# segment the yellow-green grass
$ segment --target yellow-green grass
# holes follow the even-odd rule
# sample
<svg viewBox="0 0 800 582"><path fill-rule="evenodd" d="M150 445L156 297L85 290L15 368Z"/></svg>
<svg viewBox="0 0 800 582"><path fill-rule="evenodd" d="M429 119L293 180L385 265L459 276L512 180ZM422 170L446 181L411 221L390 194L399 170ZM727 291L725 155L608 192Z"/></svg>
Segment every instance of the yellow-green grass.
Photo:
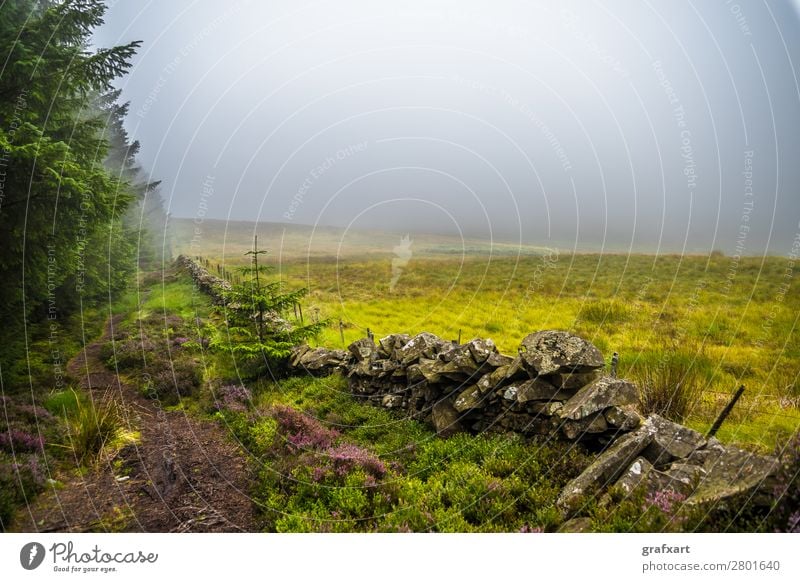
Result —
<svg viewBox="0 0 800 582"><path fill-rule="evenodd" d="M541 247L524 247L518 256L509 256L507 244L496 255L473 243L470 254L452 253L459 242L440 237L415 237L409 262L395 265L396 285L392 288L392 235L376 236L372 247L366 234L346 234L358 243L346 248L335 243L344 236L329 228L324 237L293 226L291 252L287 251L285 231L278 225L259 226L259 238L269 250L269 241L284 245L264 259L288 288L308 287L309 293L302 305L304 319L325 318L333 323L317 340L319 344L337 348L365 335L368 327L377 338L388 333L429 331L448 339L492 338L503 352L514 354L521 339L533 330L567 329L592 341L609 358L613 351L620 352L620 373L638 380L646 367L681 362L693 369L687 376L700 383L702 397L692 409L687 422L705 431L738 385L744 384L748 390L719 434L722 438L768 450L800 427L798 376L800 369L800 344L797 331L800 297L792 280L791 265L785 257L729 257L716 253L706 256L541 253ZM191 244L184 234L177 237L176 250L208 259L214 269L219 262L231 273L247 263L244 254L254 225L240 222L229 226L227 236L217 223L215 233Z"/></svg>

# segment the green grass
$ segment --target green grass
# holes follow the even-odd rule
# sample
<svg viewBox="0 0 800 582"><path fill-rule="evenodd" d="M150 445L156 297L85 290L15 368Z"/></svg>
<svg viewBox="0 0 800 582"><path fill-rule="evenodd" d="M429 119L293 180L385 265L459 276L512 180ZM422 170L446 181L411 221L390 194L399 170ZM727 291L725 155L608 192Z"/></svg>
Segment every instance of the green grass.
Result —
<svg viewBox="0 0 800 582"><path fill-rule="evenodd" d="M491 337L505 353L514 354L523 336L541 329L567 329L592 341L608 359L614 350L620 353L620 373L641 381L658 369L657 362L671 362L661 381L672 383L688 374L691 385L699 389L698 402L667 414L700 426L710 424L738 385L746 384L745 395L720 435L771 451L787 429L800 427L800 343L796 324L800 307L800 294L784 288L785 257L742 257L737 263L718 253L708 256L584 254L543 257L534 247L525 247L520 257L488 256L485 246L469 245L475 252L465 255L453 254L454 242L441 237L415 238L414 254L390 293L392 236L353 236L337 256L341 234L332 230L311 234L297 225L286 235L279 226L261 225L258 238L273 246L269 261L288 288L308 287L310 292L303 306L305 318L329 318L335 323L318 338L319 345L342 347L372 331L377 338L390 333L430 331L447 339ZM224 263L229 272L246 262L242 254L254 225L233 222L225 239L220 224L214 223L201 248L190 249L215 263ZM178 232L177 249L190 250ZM339 319L343 322L344 343L340 336Z"/></svg>
<svg viewBox="0 0 800 582"><path fill-rule="evenodd" d="M503 434L457 435L448 439L438 438L429 426L359 401L349 393L346 380L340 377L315 378L297 377L275 381L267 379L246 383L253 396L244 407L218 410L212 395L222 385L240 383L232 357L226 350L193 348L183 356L196 358L205 371L203 387L179 403L186 412L209 415L221 422L245 448L258 475L252 491L265 531L292 532L438 531L447 532L556 531L564 522L554 504L563 486L592 460L579 445ZM692 330L668 332L694 312L685 307L671 307L655 320L651 338L630 331L645 324L641 311L620 300L598 300L593 324L580 315L588 300L564 296L575 308L573 325L594 328L593 341L607 350L625 337L643 348L624 351L619 370L628 375L665 369L675 378L690 378L703 392L703 398L688 409L688 424L704 432L725 402L726 392L713 390L719 375L759 377L760 369L735 358L721 364L710 342L703 342ZM204 314L206 328L218 327L219 319L204 296L194 293L185 276L176 276L165 286L155 281L137 315L146 316L130 328L142 326L150 337L187 334L198 314ZM772 390L792 380L788 374L773 379L768 372L764 379L770 390L749 393L719 434L721 438L764 450L786 440L798 422L772 398ZM644 498L611 499L611 504L600 498L586 507L592 531L681 531L684 527L714 530L718 525L703 515L698 523L660 510ZM487 313L486 305L473 328L477 335L506 334L520 324L508 314ZM419 317L410 298L391 300L395 307L408 300L408 311L393 314L397 321ZM285 423L287 413L298 428ZM603 330L610 319L616 327ZM428 269L433 280L441 274ZM314 299L322 310L319 293ZM378 314L381 306L369 305Z"/></svg>
<svg viewBox="0 0 800 582"><path fill-rule="evenodd" d="M590 459L572 444L527 441L517 435L483 434L475 436L463 434L447 439L438 438L430 428L413 420L399 418L382 409L360 403L347 393L346 380L340 377L318 378L293 378L276 384L265 382L255 386L254 408L248 413L218 413L218 417L230 428L262 467L254 496L262 511L267 531L383 531L436 531L443 532L555 530L562 522L554 503L563 485L588 465ZM306 414L313 431L337 430L338 435L333 448L293 447L286 443L291 436L281 430L272 411L283 405ZM354 466L343 473L324 471L336 446L346 446L357 455L376 459L387 469L378 477Z"/></svg>
<svg viewBox="0 0 800 582"><path fill-rule="evenodd" d="M66 422L66 438L63 446L67 451L67 455L75 460L77 465L87 465L94 461L106 447L115 442L123 434L123 421L117 405L108 397L98 399L73 389L52 393L45 403L45 407L54 414L60 415Z"/></svg>

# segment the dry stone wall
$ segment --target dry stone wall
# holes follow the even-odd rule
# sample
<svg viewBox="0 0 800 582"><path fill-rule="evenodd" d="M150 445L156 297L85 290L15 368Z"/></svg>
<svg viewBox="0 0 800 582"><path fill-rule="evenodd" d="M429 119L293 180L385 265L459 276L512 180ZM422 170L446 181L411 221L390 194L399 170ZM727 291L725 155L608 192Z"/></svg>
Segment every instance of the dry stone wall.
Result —
<svg viewBox="0 0 800 582"><path fill-rule="evenodd" d="M687 505L722 502L745 494L752 497L770 489L772 476L778 468L777 460L732 447L654 414L644 418L638 409L639 389L634 383L605 372L605 361L599 350L587 340L564 331L548 330L530 334L522 340L516 356L500 354L492 340L474 339L460 346L425 331L413 337L406 334L393 334L374 342L370 337L355 341L345 351L299 345L288 361L293 372L320 376L339 372L347 377L350 391L357 397L432 424L439 435L446 437L456 432L511 431L528 435L545 435L583 442L599 452L593 464L563 489L557 503L564 516L578 515L586 502L616 484L627 493L669 491L685 497Z"/></svg>
<svg viewBox="0 0 800 582"><path fill-rule="evenodd" d="M215 303L221 303L225 292L230 290L231 286L229 282L208 272L205 268L185 255L179 255L176 260L175 263L178 268L186 270L200 290L208 295L213 299Z"/></svg>

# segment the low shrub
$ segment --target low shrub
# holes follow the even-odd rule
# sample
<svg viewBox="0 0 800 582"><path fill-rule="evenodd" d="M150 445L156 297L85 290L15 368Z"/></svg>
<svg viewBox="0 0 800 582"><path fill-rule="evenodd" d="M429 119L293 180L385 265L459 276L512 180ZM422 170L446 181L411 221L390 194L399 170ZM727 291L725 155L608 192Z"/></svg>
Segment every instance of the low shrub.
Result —
<svg viewBox="0 0 800 582"><path fill-rule="evenodd" d="M29 502L45 487L45 477L39 457L33 454L12 456L0 451L0 531L7 531L17 507Z"/></svg>
<svg viewBox="0 0 800 582"><path fill-rule="evenodd" d="M280 392L263 387L258 393L258 402L272 401L259 415L251 409L241 414L227 410L218 413L262 466L255 498L265 511L267 531L401 532L406 531L555 531L562 520L554 504L562 487L588 465L589 459L579 448L565 444L529 441L517 435L456 435L449 439L438 439L430 429L415 421L397 419L382 409L359 403L342 391L336 379L291 380L280 384ZM335 429L319 419L338 418ZM307 406L307 413L296 406Z"/></svg>
<svg viewBox="0 0 800 582"><path fill-rule="evenodd" d="M44 439L39 435L35 435L30 432L21 429L8 427L5 432L0 432L0 449L14 454L22 452L42 452L44 447Z"/></svg>
<svg viewBox="0 0 800 582"><path fill-rule="evenodd" d="M160 359L154 361L148 368L148 372L142 376L142 390L146 396L158 400L166 405L175 405L181 398L193 396L201 384L201 376L199 367L194 361L184 358L178 358L171 361Z"/></svg>
<svg viewBox="0 0 800 582"><path fill-rule="evenodd" d="M252 402L252 395L249 389L240 384L230 384L221 386L214 395L214 408L219 411L226 410L230 410L236 412L242 412L246 411Z"/></svg>
<svg viewBox="0 0 800 582"><path fill-rule="evenodd" d="M130 338L121 341L109 342L104 345L101 351L101 356L107 368L114 370L126 371L143 368L148 363L148 358L158 353L158 349L155 343L146 338L142 339L138 338Z"/></svg>

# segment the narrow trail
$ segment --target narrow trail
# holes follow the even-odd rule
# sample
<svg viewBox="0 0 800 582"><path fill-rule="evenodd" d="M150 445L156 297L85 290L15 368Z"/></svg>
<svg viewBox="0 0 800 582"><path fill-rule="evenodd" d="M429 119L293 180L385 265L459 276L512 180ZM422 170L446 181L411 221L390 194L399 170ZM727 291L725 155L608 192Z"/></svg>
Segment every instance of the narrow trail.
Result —
<svg viewBox="0 0 800 582"><path fill-rule="evenodd" d="M54 532L117 531L150 532L201 532L258 531L254 507L248 494L251 483L245 454L215 422L196 419L181 411L163 411L158 403L143 396L123 378L105 368L100 357L102 346L109 341L121 317L115 317L107 321L103 335L69 362L67 368L83 389L98 399L109 394L121 409L127 430L140 432L140 437L135 444L126 445L112 457L104 455L95 466L81 475L74 470L55 477L63 484L44 491L27 509L19 513L15 529L22 531Z"/></svg>

